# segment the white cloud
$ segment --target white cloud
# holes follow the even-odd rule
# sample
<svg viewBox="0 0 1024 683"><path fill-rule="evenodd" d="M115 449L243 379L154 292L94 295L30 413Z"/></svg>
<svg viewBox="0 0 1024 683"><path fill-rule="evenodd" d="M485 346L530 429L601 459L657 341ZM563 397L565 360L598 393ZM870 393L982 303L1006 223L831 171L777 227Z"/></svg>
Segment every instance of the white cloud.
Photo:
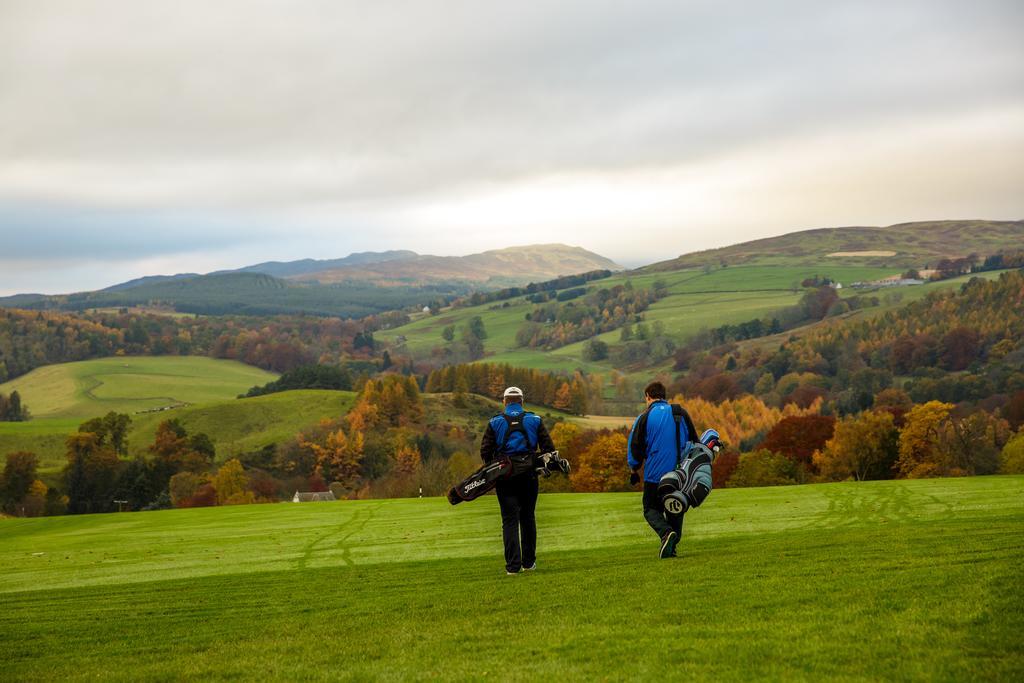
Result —
<svg viewBox="0 0 1024 683"><path fill-rule="evenodd" d="M634 261L806 227L947 217L1016 218L1024 214L1019 189L1024 99L1024 4L1008 1L714 3L659 1L596 5L591 2L342 2L310 0L291 2L123 0L8 0L0 5L0 242L6 263L32 261L51 291L89 287L121 266L68 268L56 261L76 255L116 264L161 257L169 270L199 270L192 263L231 266L239 258L270 259L344 255L349 250L400 248L447 254L555 239ZM26 269L6 266L0 287L27 289Z"/></svg>

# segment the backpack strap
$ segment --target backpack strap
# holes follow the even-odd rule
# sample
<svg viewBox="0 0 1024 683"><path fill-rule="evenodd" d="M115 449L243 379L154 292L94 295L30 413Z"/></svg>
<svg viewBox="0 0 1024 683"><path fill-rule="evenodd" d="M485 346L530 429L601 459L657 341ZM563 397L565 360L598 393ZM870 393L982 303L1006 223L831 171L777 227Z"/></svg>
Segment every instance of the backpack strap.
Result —
<svg viewBox="0 0 1024 683"><path fill-rule="evenodd" d="M679 428L681 421L685 426L688 433L687 443L691 443L696 435L696 430L689 414L681 405L675 404L671 404L675 428L677 452L677 467L682 463L682 439Z"/></svg>
<svg viewBox="0 0 1024 683"><path fill-rule="evenodd" d="M499 453L504 454L512 433L516 432L521 433L528 447L530 446L529 436L524 425L524 419L527 414L525 411L516 416L511 416L506 413L500 413L506 423L506 431L502 442L499 448Z"/></svg>

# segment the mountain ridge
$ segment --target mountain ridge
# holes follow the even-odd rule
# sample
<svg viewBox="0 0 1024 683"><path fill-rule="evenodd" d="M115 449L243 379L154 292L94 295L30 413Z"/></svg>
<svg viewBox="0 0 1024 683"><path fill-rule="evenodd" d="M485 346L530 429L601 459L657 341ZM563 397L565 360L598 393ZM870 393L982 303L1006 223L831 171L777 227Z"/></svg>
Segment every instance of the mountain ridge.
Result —
<svg viewBox="0 0 1024 683"><path fill-rule="evenodd" d="M943 258L958 258L971 254L988 255L1001 249L1012 248L1024 243L1024 220L1008 221L968 220L937 220L899 223L888 226L851 226L809 229L686 254L638 268L639 272L668 271L707 265L717 266L724 262L728 265L765 263L784 260L792 264L824 261L829 258L853 260L865 264L890 266L900 268L923 267ZM892 255L871 254L880 251L893 251ZM851 252L861 252L861 255L846 255Z"/></svg>

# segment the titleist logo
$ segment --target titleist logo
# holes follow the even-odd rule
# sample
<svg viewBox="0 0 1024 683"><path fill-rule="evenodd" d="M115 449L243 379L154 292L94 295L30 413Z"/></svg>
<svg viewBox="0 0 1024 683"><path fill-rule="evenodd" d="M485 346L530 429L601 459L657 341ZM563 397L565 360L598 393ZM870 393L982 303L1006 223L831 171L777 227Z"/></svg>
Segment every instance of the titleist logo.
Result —
<svg viewBox="0 0 1024 683"><path fill-rule="evenodd" d="M481 480L477 480L466 485L464 488L467 492L485 484L485 481Z"/></svg>

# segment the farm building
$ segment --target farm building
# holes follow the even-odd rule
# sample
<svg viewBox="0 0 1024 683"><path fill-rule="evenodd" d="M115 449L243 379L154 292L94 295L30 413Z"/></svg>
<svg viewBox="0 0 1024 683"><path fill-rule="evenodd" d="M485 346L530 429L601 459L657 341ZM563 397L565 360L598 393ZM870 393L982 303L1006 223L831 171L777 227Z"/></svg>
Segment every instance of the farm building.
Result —
<svg viewBox="0 0 1024 683"><path fill-rule="evenodd" d="M336 499L332 491L314 492L302 492L296 491L291 502L299 503L300 502L322 502L335 501Z"/></svg>

